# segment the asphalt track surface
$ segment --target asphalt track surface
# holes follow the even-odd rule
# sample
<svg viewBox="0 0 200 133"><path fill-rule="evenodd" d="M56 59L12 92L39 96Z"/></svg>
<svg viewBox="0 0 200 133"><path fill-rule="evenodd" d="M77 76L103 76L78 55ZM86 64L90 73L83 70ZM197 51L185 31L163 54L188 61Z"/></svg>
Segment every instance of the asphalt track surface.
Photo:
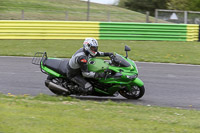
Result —
<svg viewBox="0 0 200 133"><path fill-rule="evenodd" d="M152 63L136 62L139 70L139 78L142 79L145 84L146 91L144 96L138 100L128 100L120 96L114 98L110 97L88 97L77 97L84 100L106 100L110 99L114 101L121 102L125 102L142 105L149 106L153 106L172 107L188 109L195 109L200 110L200 65L180 65L176 64L156 63ZM50 95L55 95L45 87L44 82L47 76L41 72L39 66L31 64L32 58L18 57L0 57L0 92L6 94L10 93L16 95L30 94L34 96L42 93Z"/></svg>

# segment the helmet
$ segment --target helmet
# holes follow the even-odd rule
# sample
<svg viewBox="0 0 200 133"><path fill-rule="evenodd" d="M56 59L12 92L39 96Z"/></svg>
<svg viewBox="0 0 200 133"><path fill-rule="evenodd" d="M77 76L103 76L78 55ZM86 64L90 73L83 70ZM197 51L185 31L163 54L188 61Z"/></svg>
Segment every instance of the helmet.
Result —
<svg viewBox="0 0 200 133"><path fill-rule="evenodd" d="M95 56L97 54L98 48L98 43L96 39L92 38L86 38L84 41L83 46L84 50L88 52L89 52L90 55Z"/></svg>

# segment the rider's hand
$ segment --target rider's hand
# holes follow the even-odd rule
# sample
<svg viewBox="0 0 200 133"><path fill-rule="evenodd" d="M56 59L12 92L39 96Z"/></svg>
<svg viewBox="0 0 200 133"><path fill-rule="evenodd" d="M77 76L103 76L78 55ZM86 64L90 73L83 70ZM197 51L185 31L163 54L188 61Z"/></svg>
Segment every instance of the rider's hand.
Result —
<svg viewBox="0 0 200 133"><path fill-rule="evenodd" d="M109 57L112 58L114 57L114 54L113 53L109 53Z"/></svg>
<svg viewBox="0 0 200 133"><path fill-rule="evenodd" d="M102 73L97 73L95 74L95 78L104 78L106 75L104 72Z"/></svg>
<svg viewBox="0 0 200 133"><path fill-rule="evenodd" d="M109 53L109 56L113 56L114 54L113 53Z"/></svg>

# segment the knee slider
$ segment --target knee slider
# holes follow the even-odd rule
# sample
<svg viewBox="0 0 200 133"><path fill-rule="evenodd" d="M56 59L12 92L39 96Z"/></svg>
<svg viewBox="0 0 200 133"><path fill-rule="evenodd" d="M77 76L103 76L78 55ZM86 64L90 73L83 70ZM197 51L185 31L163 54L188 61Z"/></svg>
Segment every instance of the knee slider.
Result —
<svg viewBox="0 0 200 133"><path fill-rule="evenodd" d="M88 81L85 85L85 89L89 90L87 91L92 91L93 87Z"/></svg>

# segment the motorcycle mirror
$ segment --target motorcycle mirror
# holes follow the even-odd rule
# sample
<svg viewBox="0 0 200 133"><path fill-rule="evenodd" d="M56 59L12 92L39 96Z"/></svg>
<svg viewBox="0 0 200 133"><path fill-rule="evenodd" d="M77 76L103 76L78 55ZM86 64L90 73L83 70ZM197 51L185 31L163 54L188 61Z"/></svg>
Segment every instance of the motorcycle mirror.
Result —
<svg viewBox="0 0 200 133"><path fill-rule="evenodd" d="M125 49L125 51L131 51L131 50L126 44Z"/></svg>
<svg viewBox="0 0 200 133"><path fill-rule="evenodd" d="M126 44L125 49L126 53L126 57L125 58L129 57L128 56L128 51L132 51L131 50Z"/></svg>

